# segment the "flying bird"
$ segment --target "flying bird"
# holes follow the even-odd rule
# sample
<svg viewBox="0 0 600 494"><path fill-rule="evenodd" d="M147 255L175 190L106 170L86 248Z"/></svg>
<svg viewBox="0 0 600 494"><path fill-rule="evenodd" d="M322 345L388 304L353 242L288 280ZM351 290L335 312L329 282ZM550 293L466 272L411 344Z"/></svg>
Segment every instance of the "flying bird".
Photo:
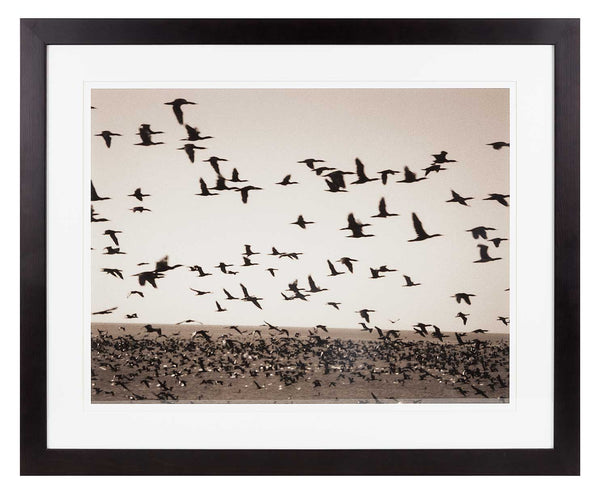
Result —
<svg viewBox="0 0 600 494"><path fill-rule="evenodd" d="M486 144L486 145L494 147L493 148L493 149L498 150L502 149L504 147L509 147L510 145L509 143L501 141L498 141Z"/></svg>
<svg viewBox="0 0 600 494"><path fill-rule="evenodd" d="M358 262L356 261L358 260L347 257L343 257L336 261L341 263L347 268L349 272L353 273L353 262Z"/></svg>
<svg viewBox="0 0 600 494"><path fill-rule="evenodd" d="M381 180L384 185L388 184L387 183L388 177L390 175L394 175L401 172L395 170L387 169L385 170L377 172L381 175Z"/></svg>
<svg viewBox="0 0 600 494"><path fill-rule="evenodd" d="M356 181L352 182L352 184L361 184L372 181L376 181L378 179L372 178L368 178L365 173L365 169L364 165L359 158L355 158L356 170L356 174L358 177Z"/></svg>
<svg viewBox="0 0 600 494"><path fill-rule="evenodd" d="M102 311L93 312L92 315L103 315L112 314L116 309L117 311L118 307L112 307L112 308L101 310Z"/></svg>
<svg viewBox="0 0 600 494"><path fill-rule="evenodd" d="M188 101L183 98L178 98L172 101L163 104L172 106L173 111L179 124L183 125L183 113L182 106L187 105L195 105L195 102Z"/></svg>
<svg viewBox="0 0 600 494"><path fill-rule="evenodd" d="M215 301L215 302L217 309L216 311L219 312L224 312L228 310L226 309L221 307L218 301Z"/></svg>
<svg viewBox="0 0 600 494"><path fill-rule="evenodd" d="M474 261L474 263L484 263L493 261L497 260L501 260L501 258L492 258L488 253L488 245L478 244L480 259Z"/></svg>
<svg viewBox="0 0 600 494"><path fill-rule="evenodd" d="M141 188L137 188L133 193L128 195L128 197L134 197L139 201L143 201L143 198L146 197L150 197L150 194L144 194L142 193Z"/></svg>
<svg viewBox="0 0 600 494"><path fill-rule="evenodd" d="M469 314L465 314L461 312L458 312L456 316L454 317L459 318L463 321L463 325L466 325L467 321L467 316L471 315Z"/></svg>
<svg viewBox="0 0 600 494"><path fill-rule="evenodd" d="M420 220L417 215L413 211L412 217L414 229L417 235L417 237L413 239L409 240L409 242L422 241L431 238L442 236L441 234L428 234L424 229Z"/></svg>
<svg viewBox="0 0 600 494"><path fill-rule="evenodd" d="M502 241L508 241L508 239L506 238L502 238L496 237L498 238L494 238L487 241L491 242L497 248L499 247Z"/></svg>
<svg viewBox="0 0 600 494"><path fill-rule="evenodd" d="M242 201L245 205L248 201L248 199L249 191L254 190L261 190L263 189L258 187L252 186L248 186L241 188L237 189L241 194Z"/></svg>
<svg viewBox="0 0 600 494"><path fill-rule="evenodd" d="M494 231L497 229L492 227L479 226L465 231L472 233L473 238L476 239L480 238L487 239L487 231Z"/></svg>
<svg viewBox="0 0 600 494"><path fill-rule="evenodd" d="M374 310L368 309L362 309L358 311L355 312L358 313L359 313L362 318L366 320L367 324L368 323L370 322L370 318L369 313L375 312Z"/></svg>
<svg viewBox="0 0 600 494"><path fill-rule="evenodd" d="M348 226L341 229L342 230L351 230L352 234L349 238L373 237L375 235L369 234L364 234L362 230L367 226L372 226L369 224L364 224L356 220L353 213L350 213L347 218Z"/></svg>
<svg viewBox="0 0 600 494"><path fill-rule="evenodd" d="M447 163L456 162L456 160L448 160L446 157L448 153L446 151L442 151L438 154L433 154L434 159L434 163Z"/></svg>
<svg viewBox="0 0 600 494"><path fill-rule="evenodd" d="M103 235L111 236L109 237L112 239L116 246L119 246L119 242L117 236L117 234L124 233L121 231L120 231L108 229L104 231Z"/></svg>
<svg viewBox="0 0 600 494"><path fill-rule="evenodd" d="M397 183L413 183L427 179L426 178L426 176L417 178L415 173L411 171L408 167L409 166L405 166L404 169L404 180L398 180Z"/></svg>
<svg viewBox="0 0 600 494"><path fill-rule="evenodd" d="M195 128L187 124L185 124L185 128L188 134L187 139L182 139L180 140L194 141L203 140L212 138L212 136L201 136L199 131L198 128Z"/></svg>
<svg viewBox="0 0 600 494"><path fill-rule="evenodd" d="M320 159L308 158L301 161L298 161L298 163L302 163L306 164L308 168L313 169L314 169L314 164L317 163L324 163L325 161Z"/></svg>
<svg viewBox="0 0 600 494"><path fill-rule="evenodd" d="M122 270L118 269L110 268L103 268L102 271L103 272L117 278L123 279L123 277Z"/></svg>
<svg viewBox="0 0 600 494"><path fill-rule="evenodd" d="M213 292L197 290L192 288L189 289L194 292L196 296L200 296L212 293Z"/></svg>
<svg viewBox="0 0 600 494"><path fill-rule="evenodd" d="M405 277L406 284L402 286L409 287L418 286L422 284L420 283L414 283L410 277L406 275L403 275L404 279Z"/></svg>
<svg viewBox="0 0 600 494"><path fill-rule="evenodd" d="M111 198L109 197L101 197L98 195L96 190L93 184L93 182L91 182L91 197L90 195L91 201L99 201L108 200Z"/></svg>
<svg viewBox="0 0 600 494"><path fill-rule="evenodd" d="M188 144L190 143L186 144L182 147L176 149L180 150L184 150L186 153L191 163L194 163L195 159L195 150L203 150L207 148L201 146L197 146L194 144Z"/></svg>
<svg viewBox="0 0 600 494"><path fill-rule="evenodd" d="M278 185L287 186L287 185L298 184L298 182L295 182L291 181L291 174L287 174L280 182L275 183Z"/></svg>
<svg viewBox="0 0 600 494"><path fill-rule="evenodd" d="M385 218L394 216L398 216L398 214L394 213L389 213L386 208L386 203L385 198L381 197L378 208L379 209L379 213L371 217L376 218Z"/></svg>
<svg viewBox="0 0 600 494"><path fill-rule="evenodd" d="M142 213L146 211L149 212L151 212L151 210L147 208L141 206L137 206L130 209L133 213Z"/></svg>
<svg viewBox="0 0 600 494"><path fill-rule="evenodd" d="M228 160L224 158L220 158L215 156L211 156L211 157L205 160L202 161L210 163L213 169L217 175L221 175L220 171L219 164L222 161L228 161Z"/></svg>
<svg viewBox="0 0 600 494"><path fill-rule="evenodd" d="M327 276L335 276L345 274L342 272L338 272L335 268L333 264L330 260L327 260L327 263L330 270L330 274Z"/></svg>
<svg viewBox="0 0 600 494"><path fill-rule="evenodd" d="M445 201L449 203L451 202L455 202L465 206L469 206L470 205L466 202L475 198L471 197L463 197L461 196L453 190L451 190L452 195L452 199Z"/></svg>
<svg viewBox="0 0 600 494"><path fill-rule="evenodd" d="M95 135L103 138L108 149L109 148L111 147L112 137L117 136L121 136L121 134L115 133L114 133L108 130L105 130L100 133Z"/></svg>
<svg viewBox="0 0 600 494"><path fill-rule="evenodd" d="M194 195L203 196L212 196L219 195L216 193L211 193L205 182L201 177L199 181L201 192L202 193L197 193Z"/></svg>
<svg viewBox="0 0 600 494"><path fill-rule="evenodd" d="M298 225L300 228L305 229L306 229L306 225L313 224L315 223L313 222L304 220L303 216L301 215L299 215L296 221L290 224L294 225Z"/></svg>
<svg viewBox="0 0 600 494"><path fill-rule="evenodd" d="M152 141L152 135L157 134L162 134L162 131L152 131L149 124L141 124L137 134L135 134L140 136L141 142L134 144L137 145L145 146L160 145L165 143L163 142L156 142Z"/></svg>
<svg viewBox="0 0 600 494"><path fill-rule="evenodd" d="M457 293L451 296L451 297L456 299L457 303L461 304L461 301L464 301L467 305L471 305L471 302L470 297L473 297L477 295L473 294L461 293Z"/></svg>
<svg viewBox="0 0 600 494"><path fill-rule="evenodd" d="M482 199L485 200L494 200L498 202L500 204L506 207L510 206L509 205L505 198L507 198L511 196L507 194L503 194L493 193L492 194L488 194L489 197Z"/></svg>

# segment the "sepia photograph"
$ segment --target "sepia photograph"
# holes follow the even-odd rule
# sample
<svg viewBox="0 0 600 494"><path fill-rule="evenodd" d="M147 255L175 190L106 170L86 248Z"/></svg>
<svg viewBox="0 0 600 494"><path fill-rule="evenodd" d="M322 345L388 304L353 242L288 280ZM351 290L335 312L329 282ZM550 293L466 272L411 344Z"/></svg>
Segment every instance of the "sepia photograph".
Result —
<svg viewBox="0 0 600 494"><path fill-rule="evenodd" d="M91 403L354 403L508 403L510 394L510 89L499 87L337 88L91 88L90 134L91 222L89 273L91 296Z"/></svg>

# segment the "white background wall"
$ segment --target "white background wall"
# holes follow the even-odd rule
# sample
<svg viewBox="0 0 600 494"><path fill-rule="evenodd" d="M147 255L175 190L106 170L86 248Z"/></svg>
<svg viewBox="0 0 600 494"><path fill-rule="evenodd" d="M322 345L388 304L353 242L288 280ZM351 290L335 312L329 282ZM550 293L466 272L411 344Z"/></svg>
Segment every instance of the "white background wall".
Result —
<svg viewBox="0 0 600 494"><path fill-rule="evenodd" d="M9 492L30 492L59 489L63 492L129 492L133 489L148 492L185 489L226 490L242 489L252 492L282 490L297 492L313 489L352 492L385 489L420 489L426 492L442 489L446 492L468 492L478 489L493 493L513 488L525 491L533 487L550 492L567 489L577 492L592 492L600 480L597 464L600 427L597 420L599 399L595 365L598 327L594 307L597 291L597 278L600 273L597 253L600 236L598 232L598 208L595 193L600 178L596 147L599 94L596 88L599 71L596 54L599 46L596 11L592 2L580 0L527 3L517 0L484 3L478 0L399 2L394 9L386 0L355 3L337 1L307 0L287 5L274 1L226 1L206 3L191 1L170 2L147 0L142 4L136 2L129 5L117 0L83 4L72 0L55 0L48 2L30 0L3 5L1 24L3 70L2 113L0 132L3 147L8 153L2 161L2 178L0 182L0 213L3 235L0 249L4 261L1 306L9 313L4 318L2 346L4 373L0 427L2 442L0 469L2 476L1 484ZM19 17L360 17L582 17L582 152L582 357L582 477L578 478L374 478L337 479L333 478L258 478L254 479L220 478L201 479L183 478L114 479L60 478L18 478L18 333L19 329L18 314L18 193L19 25Z"/></svg>

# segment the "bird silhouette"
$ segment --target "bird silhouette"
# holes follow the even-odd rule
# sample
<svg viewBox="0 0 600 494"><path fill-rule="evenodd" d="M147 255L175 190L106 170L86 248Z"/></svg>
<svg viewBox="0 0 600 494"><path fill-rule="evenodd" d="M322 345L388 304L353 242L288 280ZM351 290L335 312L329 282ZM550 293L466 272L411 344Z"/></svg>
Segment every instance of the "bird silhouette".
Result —
<svg viewBox="0 0 600 494"><path fill-rule="evenodd" d="M348 226L341 229L342 230L352 230L352 235L348 237L355 238L368 237L372 237L375 235L369 234L364 234L362 230L367 226L372 226L369 224L364 224L356 220L353 213L350 213L347 218Z"/></svg>
<svg viewBox="0 0 600 494"><path fill-rule="evenodd" d="M132 295L137 295L141 297L142 298L144 298L144 293L140 291L137 291L133 290L135 291L130 291L128 295L127 294L127 298Z"/></svg>
<svg viewBox="0 0 600 494"><path fill-rule="evenodd" d="M326 177L338 188L346 188L346 184L345 182L344 175L353 175L355 172L351 172L339 170L335 170L328 173L323 176Z"/></svg>
<svg viewBox="0 0 600 494"><path fill-rule="evenodd" d="M299 215L296 221L290 224L294 225L298 225L300 228L305 229L306 229L306 225L313 224L315 223L313 222L304 220L303 216L301 215Z"/></svg>
<svg viewBox="0 0 600 494"><path fill-rule="evenodd" d="M224 294L225 293L227 300L238 300L238 298L231 295L227 290L223 289Z"/></svg>
<svg viewBox="0 0 600 494"><path fill-rule="evenodd" d="M465 231L472 233L473 238L476 239L480 238L487 239L487 231L494 231L497 229L492 227L479 226Z"/></svg>
<svg viewBox="0 0 600 494"><path fill-rule="evenodd" d="M92 315L105 315L112 314L116 309L117 311L118 307L112 307L112 308L101 310L102 311L93 312Z"/></svg>
<svg viewBox="0 0 600 494"><path fill-rule="evenodd" d="M460 304L462 300L463 301L468 305L472 305L471 304L470 296L471 297L477 296L474 294L469 294L461 292L462 293L457 293L451 296L451 297L456 299L456 302Z"/></svg>
<svg viewBox="0 0 600 494"><path fill-rule="evenodd" d="M100 201L112 199L109 197L100 197L97 193L95 188L93 182L91 182L91 201Z"/></svg>
<svg viewBox="0 0 600 494"><path fill-rule="evenodd" d="M309 291L313 293L316 293L327 290L327 288L321 288L316 285L312 277L312 275L309 275L308 278L309 287Z"/></svg>
<svg viewBox="0 0 600 494"><path fill-rule="evenodd" d="M497 319L497 320L502 322L505 326L508 326L509 322L509 318L507 317L499 316Z"/></svg>
<svg viewBox="0 0 600 494"><path fill-rule="evenodd" d="M451 202L455 202L465 206L469 206L470 205L466 202L475 198L471 197L463 197L461 196L453 190L451 190L452 195L452 199L445 201L449 203Z"/></svg>
<svg viewBox="0 0 600 494"><path fill-rule="evenodd" d="M341 304L340 302L327 302L327 305L329 305L333 307L339 311L340 310L339 307Z"/></svg>
<svg viewBox="0 0 600 494"><path fill-rule="evenodd" d="M325 191L333 193L340 193L347 192L343 187L338 184L337 184L331 180L325 179L325 182L329 189L325 189Z"/></svg>
<svg viewBox="0 0 600 494"><path fill-rule="evenodd" d="M409 240L409 242L421 241L432 238L442 236L441 234L428 234L424 229L420 220L414 211L412 214L413 226L417 236L416 238Z"/></svg>
<svg viewBox="0 0 600 494"><path fill-rule="evenodd" d="M488 245L478 244L480 259L474 261L474 263L484 263L493 261L497 260L501 260L501 258L492 258L488 253Z"/></svg>
<svg viewBox="0 0 600 494"><path fill-rule="evenodd" d="M267 271L272 275L270 276L275 277L275 271L279 270L276 268L267 268L266 271Z"/></svg>
<svg viewBox="0 0 600 494"><path fill-rule="evenodd" d="M241 188L237 189L241 194L242 201L245 205L248 201L248 199L249 191L254 190L261 190L263 189L258 187L252 186L248 186Z"/></svg>
<svg viewBox="0 0 600 494"><path fill-rule="evenodd" d="M490 331L488 330L481 329L477 329L471 332L473 333L480 334L484 334Z"/></svg>
<svg viewBox="0 0 600 494"><path fill-rule="evenodd" d="M212 293L212 292L207 291L203 291L192 288L189 289L194 292L196 296L200 296Z"/></svg>
<svg viewBox="0 0 600 494"><path fill-rule="evenodd" d="M368 268L370 269L371 277L369 278L374 279L382 278L385 277L380 274L380 270L375 268Z"/></svg>
<svg viewBox="0 0 600 494"><path fill-rule="evenodd" d="M499 237L488 240L490 242L497 248L499 247L502 241L508 241L508 239L506 238L497 238Z"/></svg>
<svg viewBox="0 0 600 494"><path fill-rule="evenodd" d="M403 275L404 279L405 277L406 284L402 286L409 287L418 286L422 284L420 283L414 283L410 277L406 275Z"/></svg>
<svg viewBox="0 0 600 494"><path fill-rule="evenodd" d="M120 248L115 248L111 246L108 246L103 249L107 251L103 253L106 255L123 255L127 254L125 252L121 252Z"/></svg>
<svg viewBox="0 0 600 494"><path fill-rule="evenodd" d="M219 175L218 175L216 179L216 183L214 187L211 188L211 190L216 190L220 191L229 190L236 190L235 188L231 188L226 185L226 180L223 176Z"/></svg>
<svg viewBox="0 0 600 494"><path fill-rule="evenodd" d="M494 147L493 148L493 149L498 150L502 149L504 147L509 147L510 145L509 143L501 141L498 141L486 144L486 145Z"/></svg>
<svg viewBox="0 0 600 494"><path fill-rule="evenodd" d="M250 256L259 254L261 253L252 251L252 248L250 244L245 244L244 246L245 250L243 254L244 255L248 257L250 257Z"/></svg>
<svg viewBox="0 0 600 494"><path fill-rule="evenodd" d="M459 311L455 317L459 318L463 321L463 325L466 325L467 321L467 316L471 315L469 314L465 314Z"/></svg>
<svg viewBox="0 0 600 494"><path fill-rule="evenodd" d="M113 268L103 268L102 271L103 272L117 278L123 279L123 277L122 270Z"/></svg>
<svg viewBox="0 0 600 494"><path fill-rule="evenodd" d="M347 257L343 257L341 258L336 261L341 263L347 268L349 272L353 273L353 262L357 262L357 260L352 258Z"/></svg>
<svg viewBox="0 0 600 494"><path fill-rule="evenodd" d="M291 181L291 174L287 174L280 182L275 183L278 185L287 186L287 185L298 184L298 182L295 182Z"/></svg>
<svg viewBox="0 0 600 494"><path fill-rule="evenodd" d="M142 213L146 211L147 212L151 212L151 210L147 208L141 206L137 206L130 209L133 213Z"/></svg>
<svg viewBox="0 0 600 494"><path fill-rule="evenodd" d="M398 214L394 213L389 213L386 208L386 203L385 198L382 197L380 200L379 205L378 207L379 211L377 215L371 216L374 218L385 218L394 216L398 216Z"/></svg>
<svg viewBox="0 0 600 494"><path fill-rule="evenodd" d="M237 168L233 168L232 173L232 177L230 180L231 182L240 183L247 182L247 180L244 180L240 179L239 174Z"/></svg>
<svg viewBox="0 0 600 494"><path fill-rule="evenodd" d="M362 309L358 311L355 312L358 313L359 313L362 318L366 320L367 324L368 323L370 322L370 318L369 313L372 313L376 311L369 309Z"/></svg>
<svg viewBox="0 0 600 494"><path fill-rule="evenodd" d="M454 334L458 344L461 345L465 344L464 343L463 338L462 340L462 335L464 335L464 332L463 334L455 332L454 333Z"/></svg>
<svg viewBox="0 0 600 494"><path fill-rule="evenodd" d="M150 284L153 288L157 289L156 280L164 277L164 274L151 271L146 271L132 275L138 277L138 282L140 286L145 286L146 283Z"/></svg>
<svg viewBox="0 0 600 494"><path fill-rule="evenodd" d="M227 274L227 270L226 268L234 266L231 264L227 264L223 262L221 262L216 266L213 267L218 268L220 269L222 273Z"/></svg>
<svg viewBox="0 0 600 494"><path fill-rule="evenodd" d="M426 180L426 176L417 178L415 173L411 171L408 167L409 166L405 166L404 169L404 179L402 180L398 180L397 183L414 183L419 181Z"/></svg>
<svg viewBox="0 0 600 494"><path fill-rule="evenodd" d="M176 269L183 266L182 264L178 264L171 266L167 263L169 262L168 255L166 255L158 261L156 263L154 272L159 273Z"/></svg>
<svg viewBox="0 0 600 494"><path fill-rule="evenodd" d="M326 171L335 170L335 168L324 166L316 168L313 169L313 170L317 176L323 175L321 174Z"/></svg>
<svg viewBox="0 0 600 494"><path fill-rule="evenodd" d="M485 200L494 200L498 202L500 204L506 207L510 206L509 205L505 198L507 198L511 196L507 194L503 194L493 193L492 194L488 194L489 197L482 199Z"/></svg>
<svg viewBox="0 0 600 494"><path fill-rule="evenodd" d="M205 182L201 177L199 181L201 192L194 195L203 196L212 196L219 195L216 193L211 193Z"/></svg>
<svg viewBox="0 0 600 494"><path fill-rule="evenodd" d="M143 201L143 198L146 197L150 197L150 194L143 194L141 190L141 188L136 188L138 189L135 189L134 193L128 195L128 197L134 197L139 201Z"/></svg>
<svg viewBox="0 0 600 494"><path fill-rule="evenodd" d="M194 271L198 273L198 277L212 276L212 273L208 273L203 271L202 267L197 265L195 265L189 267L190 271Z"/></svg>
<svg viewBox="0 0 600 494"><path fill-rule="evenodd" d="M152 131L149 124L141 124L137 134L140 136L141 142L134 144L137 145L145 146L160 145L165 143L163 142L156 142L152 141L152 135L157 134L162 134L162 131Z"/></svg>
<svg viewBox="0 0 600 494"><path fill-rule="evenodd" d="M317 163L324 163L325 161L320 159L308 158L301 161L298 161L298 163L302 163L306 164L308 168L313 169L314 169L314 164Z"/></svg>
<svg viewBox="0 0 600 494"><path fill-rule="evenodd" d="M244 285L240 284L241 287L244 295L244 297L240 300L252 302L256 307L262 310L262 308L260 304L259 305L259 301L264 299L254 296L250 295L248 291Z"/></svg>
<svg viewBox="0 0 600 494"><path fill-rule="evenodd" d="M121 136L121 134L115 133L114 133L108 130L105 130L100 133L95 135L103 138L107 148L110 148L111 146L112 141L112 137L117 136Z"/></svg>
<svg viewBox="0 0 600 494"><path fill-rule="evenodd" d="M228 160L224 158L220 158L215 156L211 156L211 157L205 160L203 160L203 162L207 162L211 164L211 166L217 175L221 175L219 164L220 162L224 161L228 161Z"/></svg>
<svg viewBox="0 0 600 494"><path fill-rule="evenodd" d="M327 276L336 276L344 274L343 272L338 272L335 268L333 264L330 260L327 260L327 263L330 270L330 274Z"/></svg>
<svg viewBox="0 0 600 494"><path fill-rule="evenodd" d="M105 222L109 221L108 219L99 217L97 211L96 213L92 204L91 209L91 222Z"/></svg>
<svg viewBox="0 0 600 494"><path fill-rule="evenodd" d="M186 144L182 147L176 149L180 150L184 150L186 153L191 163L195 163L195 150L203 150L207 148L201 146L197 146L194 144L188 144L190 143Z"/></svg>
<svg viewBox="0 0 600 494"><path fill-rule="evenodd" d="M447 170L447 168L443 168L440 164L434 163L423 169L421 170L425 171L425 177L427 177L429 173L435 172L438 173L441 171Z"/></svg>
<svg viewBox="0 0 600 494"><path fill-rule="evenodd" d="M244 264L240 266L245 267L254 266L258 265L258 263L254 263L252 262L250 257L243 256L243 260Z"/></svg>
<svg viewBox="0 0 600 494"><path fill-rule="evenodd" d="M224 312L228 310L226 309L221 307L218 301L215 301L215 302L217 309L216 311L219 312Z"/></svg>
<svg viewBox="0 0 600 494"><path fill-rule="evenodd" d="M447 163L456 162L456 160L450 160L446 157L448 153L446 151L442 151L438 154L433 154L434 159L434 163Z"/></svg>
<svg viewBox="0 0 600 494"><path fill-rule="evenodd" d="M112 239L116 246L119 246L119 242L117 236L117 234L124 233L121 231L120 231L108 229L104 231L103 235L111 236L109 237Z"/></svg>
<svg viewBox="0 0 600 494"><path fill-rule="evenodd" d="M388 176L390 175L394 175L401 172L398 172L400 171L389 169L377 172L380 174L383 185L386 185L388 180Z"/></svg>
<svg viewBox="0 0 600 494"><path fill-rule="evenodd" d="M188 124L185 124L185 128L187 132L188 135L186 139L182 139L180 140L194 141L203 140L212 138L212 136L202 136L200 135L200 131L196 128L193 127Z"/></svg>
<svg viewBox="0 0 600 494"><path fill-rule="evenodd" d="M356 173L357 177L358 177L356 181L352 182L352 184L361 184L372 181L376 181L378 179L372 178L368 178L365 173L365 169L364 165L359 158L355 158L356 169Z"/></svg>
<svg viewBox="0 0 600 494"><path fill-rule="evenodd" d="M155 328L150 324L148 324L144 326L144 328L146 331L146 333L156 333L159 335L157 336L162 336L162 329L160 328Z"/></svg>
<svg viewBox="0 0 600 494"><path fill-rule="evenodd" d="M197 103L185 100L184 98L177 98L170 102L163 103L166 105L172 106L173 111L177 120L179 124L183 125L184 122L183 117L183 113L182 106L187 105L194 105Z"/></svg>

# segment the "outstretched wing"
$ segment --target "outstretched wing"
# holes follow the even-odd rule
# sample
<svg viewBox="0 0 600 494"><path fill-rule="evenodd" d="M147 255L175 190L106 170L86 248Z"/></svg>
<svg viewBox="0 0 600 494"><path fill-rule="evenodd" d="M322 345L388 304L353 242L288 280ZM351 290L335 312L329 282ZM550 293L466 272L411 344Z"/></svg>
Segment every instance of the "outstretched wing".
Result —
<svg viewBox="0 0 600 494"><path fill-rule="evenodd" d="M183 113L182 109L180 105L174 104L173 107L173 111L176 117L179 124L183 124Z"/></svg>
<svg viewBox="0 0 600 494"><path fill-rule="evenodd" d="M360 180L361 179L365 179L367 178L364 172L364 165L359 158L355 158L356 168L356 173Z"/></svg>
<svg viewBox="0 0 600 494"><path fill-rule="evenodd" d="M242 289L243 293L245 297L250 297L249 293L245 286L244 285L240 283L240 285Z"/></svg>
<svg viewBox="0 0 600 494"><path fill-rule="evenodd" d="M419 237L423 236L427 236L427 234L424 229L421 222L416 214L413 211L412 216L413 224L415 231Z"/></svg>

